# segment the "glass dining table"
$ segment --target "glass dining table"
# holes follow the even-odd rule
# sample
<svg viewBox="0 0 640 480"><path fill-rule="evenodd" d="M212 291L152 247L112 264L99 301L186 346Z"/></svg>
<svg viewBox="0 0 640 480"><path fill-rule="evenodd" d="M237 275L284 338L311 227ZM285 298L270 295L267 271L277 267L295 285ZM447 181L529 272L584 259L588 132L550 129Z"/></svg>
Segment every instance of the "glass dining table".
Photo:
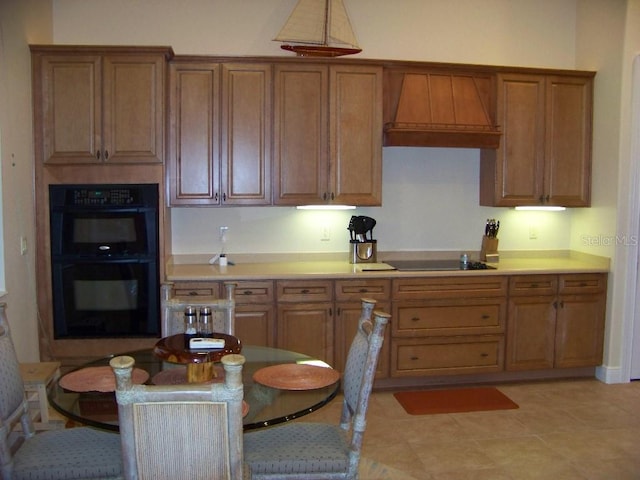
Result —
<svg viewBox="0 0 640 480"><path fill-rule="evenodd" d="M319 377L319 384L303 379L300 385L289 385L286 380L282 386L276 377L272 383L261 379L271 377L265 372L274 372L294 366L319 366L331 368L326 363L303 354L277 348L247 345L243 345L240 352L246 359L243 369L245 412L243 423L245 431L269 426L299 418L328 404L339 393L340 383L339 375L332 369L332 375ZM107 369L110 359L118 355L111 355L84 364L62 376L51 388L48 396L50 404L55 410L72 420L87 425L111 431L119 431L117 405L114 392L110 389L99 391L81 388L69 388L69 380L76 374ZM186 365L170 362L155 353L152 348L119 354L134 357L134 380L137 369L142 375L141 383L149 384L174 384L186 383ZM216 365L216 370L223 375L222 367Z"/></svg>

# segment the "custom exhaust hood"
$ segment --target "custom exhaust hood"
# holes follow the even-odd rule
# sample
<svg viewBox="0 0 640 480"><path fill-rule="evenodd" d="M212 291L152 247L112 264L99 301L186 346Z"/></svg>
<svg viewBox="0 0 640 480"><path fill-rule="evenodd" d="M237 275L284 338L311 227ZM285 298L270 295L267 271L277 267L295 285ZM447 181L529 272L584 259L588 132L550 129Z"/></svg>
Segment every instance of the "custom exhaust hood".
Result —
<svg viewBox="0 0 640 480"><path fill-rule="evenodd" d="M385 73L384 138L384 146L460 147L465 148L498 148L501 134L499 127L495 123L494 76L480 72L466 73L399 71L390 70Z"/></svg>

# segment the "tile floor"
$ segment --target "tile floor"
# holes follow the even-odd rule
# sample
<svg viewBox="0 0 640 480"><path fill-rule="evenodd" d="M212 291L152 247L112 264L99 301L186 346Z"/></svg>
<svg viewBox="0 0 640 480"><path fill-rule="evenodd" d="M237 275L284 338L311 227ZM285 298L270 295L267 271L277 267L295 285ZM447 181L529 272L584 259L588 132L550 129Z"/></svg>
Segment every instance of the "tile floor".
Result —
<svg viewBox="0 0 640 480"><path fill-rule="evenodd" d="M498 385L499 389L520 405L518 410L413 416L406 414L390 392L373 393L370 401L359 480L621 480L640 479L640 382L608 385L593 379ZM306 417L303 421L338 421L341 401L339 397L328 406Z"/></svg>

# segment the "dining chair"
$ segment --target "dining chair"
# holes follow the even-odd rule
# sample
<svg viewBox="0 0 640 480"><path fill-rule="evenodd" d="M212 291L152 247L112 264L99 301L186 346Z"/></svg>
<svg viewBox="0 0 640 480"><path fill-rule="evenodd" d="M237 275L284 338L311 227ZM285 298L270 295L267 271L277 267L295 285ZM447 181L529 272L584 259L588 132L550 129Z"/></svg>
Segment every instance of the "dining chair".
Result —
<svg viewBox="0 0 640 480"><path fill-rule="evenodd" d="M363 436L366 425L365 419L380 350L383 342L385 328L390 318L389 313L373 312L373 323L371 317L376 300L362 299L362 308L357 331L349 350L343 380L343 391L344 395L340 424L298 422L294 421L283 425L246 433L244 439L245 462L251 467L251 479L288 479L292 480L333 479L357 479Z"/></svg>
<svg viewBox="0 0 640 480"><path fill-rule="evenodd" d="M184 311L187 306L201 307L206 306L211 308L213 315L213 327L215 332L219 332L231 335L235 335L235 291L236 283L230 282L224 282L224 298L219 298L204 296L185 297L175 296L173 283L169 282L161 284L161 319L162 335L167 336L184 332Z"/></svg>
<svg viewBox="0 0 640 480"><path fill-rule="evenodd" d="M119 435L87 427L51 430L35 433L20 371L19 364L10 332L6 311L6 303L0 303L0 475L3 480L25 480L122 479L122 459Z"/></svg>
<svg viewBox="0 0 640 480"><path fill-rule="evenodd" d="M124 476L126 480L239 480L249 477L248 469L243 463L242 423L243 397L242 369L245 359L243 355L231 354L223 357L224 379L222 383L148 386L133 384L131 377L135 359L129 356L119 356L109 360L116 377L116 392L122 448Z"/></svg>

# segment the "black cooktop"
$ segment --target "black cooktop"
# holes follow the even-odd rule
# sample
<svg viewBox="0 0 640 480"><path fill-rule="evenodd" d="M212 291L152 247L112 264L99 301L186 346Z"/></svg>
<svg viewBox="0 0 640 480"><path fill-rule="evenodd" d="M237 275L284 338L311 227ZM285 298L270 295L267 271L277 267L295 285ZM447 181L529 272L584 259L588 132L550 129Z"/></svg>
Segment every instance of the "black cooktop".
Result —
<svg viewBox="0 0 640 480"><path fill-rule="evenodd" d="M400 271L449 271L462 270L460 262L458 259L432 259L428 260L386 260L385 263ZM490 266L482 262L473 262L469 261L466 270L474 270L495 269L495 267Z"/></svg>

